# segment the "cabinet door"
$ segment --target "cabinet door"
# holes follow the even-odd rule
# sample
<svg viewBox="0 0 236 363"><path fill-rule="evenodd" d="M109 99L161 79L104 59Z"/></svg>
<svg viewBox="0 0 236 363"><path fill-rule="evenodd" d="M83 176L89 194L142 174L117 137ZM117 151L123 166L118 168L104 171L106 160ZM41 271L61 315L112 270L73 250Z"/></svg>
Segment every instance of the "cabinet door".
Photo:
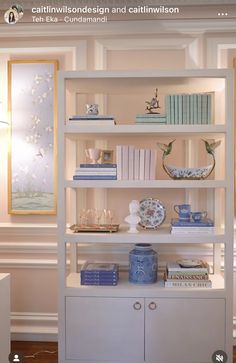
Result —
<svg viewBox="0 0 236 363"><path fill-rule="evenodd" d="M106 361L120 361L135 362L144 360L144 299L122 298L84 297L66 297L66 359Z"/></svg>
<svg viewBox="0 0 236 363"><path fill-rule="evenodd" d="M146 299L145 339L146 343L145 358L147 362L164 363L206 363L212 361L211 357L214 351L219 350L224 350L225 344L225 299L166 299Z"/></svg>

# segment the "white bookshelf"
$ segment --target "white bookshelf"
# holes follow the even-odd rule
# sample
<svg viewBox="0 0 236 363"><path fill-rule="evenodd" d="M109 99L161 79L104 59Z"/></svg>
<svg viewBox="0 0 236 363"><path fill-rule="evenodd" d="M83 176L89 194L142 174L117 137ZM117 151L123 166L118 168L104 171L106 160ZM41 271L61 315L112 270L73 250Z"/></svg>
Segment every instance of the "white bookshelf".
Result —
<svg viewBox="0 0 236 363"><path fill-rule="evenodd" d="M10 343L11 339L10 334L10 275L7 273L1 273L0 276L0 297L1 301L0 308L0 319L1 323L0 336L1 345L0 354L0 361L3 362L7 362L10 351Z"/></svg>
<svg viewBox="0 0 236 363"><path fill-rule="evenodd" d="M232 361L232 321L233 253L233 154L233 118L232 101L233 77L230 70L155 71L125 72L121 71L59 72L58 87L58 243L59 269L59 363L87 363L104 362L167 363L175 361L193 363L209 363L215 350L225 350L228 356L228 361ZM181 140L185 146L186 159L191 164L196 156L190 140L211 139L222 140L222 145L216 155L216 167L214 173L207 180L172 180L160 173L161 177L154 180L107 180L101 181L88 180L73 181L73 169L83 160L84 149L89 145L109 149L122 142L128 144L132 141L137 145L144 140L155 148L157 140L169 140L173 138ZM118 286L81 286L78 262L81 258L80 253L86 247L86 259L95 249L102 261L104 246L112 246L112 261L120 262L118 250L127 253L129 247L138 242L151 243L155 249L167 248L169 255L173 248L178 251L178 246L191 247L196 255L203 245L210 249L214 273L210 275L212 282L212 288L165 288L162 279L158 278L158 283L146 286L137 286L129 283L127 273L122 271ZM168 221L156 231L141 230L135 235L127 233L128 227L122 224L117 233L74 233L67 227L78 222L79 209L90 207L93 199L94 206L104 208L119 190L145 196L149 193L163 192L160 199L164 202L170 192L181 202L187 201L191 204L198 206L198 199L203 199L210 216L215 219L215 229L213 233L205 234L177 235L171 234ZM123 102L122 90L128 94L137 91L137 98L141 97L139 90L145 93L156 88L156 84L163 98L165 94L172 93L214 91L217 102L222 97L222 105L215 104L215 123L208 125L133 125L132 109L121 108L116 126L80 126L74 121L68 122L68 117L73 114L80 113L80 103L101 101L102 113L112 114L108 104L114 105L117 96L119 105ZM182 320L191 320L191 325L197 328L190 332L188 326L184 327L188 333L179 342L179 347L174 343L175 334L180 335ZM127 337L123 343L125 334L112 331L112 326L118 325L122 322ZM117 338L124 351L120 357L115 344ZM163 339L169 339L170 343L168 352L163 346ZM151 316L149 305L153 301L157 307ZM134 306L137 302L140 306L136 321ZM150 330L154 335L151 339L145 336L145 330ZM100 316L104 316L102 326L96 331ZM129 202L124 198L123 202L127 215ZM179 311L174 320L170 308ZM86 344L87 339L93 346L93 354ZM134 357L133 352L138 345L140 349ZM223 253L224 275L221 270ZM197 342L202 341L201 348ZM167 319L164 325L163 316ZM198 326L200 320L202 327Z"/></svg>

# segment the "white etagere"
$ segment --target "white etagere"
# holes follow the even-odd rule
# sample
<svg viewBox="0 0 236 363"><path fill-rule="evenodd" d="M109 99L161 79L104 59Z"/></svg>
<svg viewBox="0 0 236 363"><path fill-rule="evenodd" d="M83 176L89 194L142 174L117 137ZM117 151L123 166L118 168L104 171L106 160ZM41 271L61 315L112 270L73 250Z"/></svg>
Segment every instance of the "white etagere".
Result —
<svg viewBox="0 0 236 363"><path fill-rule="evenodd" d="M112 361L143 363L168 363L174 361L193 363L203 363L210 362L212 353L217 350L226 350L230 362L232 357L233 223L234 219L233 204L233 154L233 78L231 70L212 70L154 71L60 71L58 81L58 244L59 270L59 363L91 363ZM77 246L85 245L90 249L107 244L123 246L138 243L152 243L158 250L158 245L176 246L181 245L192 245L198 252L198 247L202 244L211 246L214 272L211 276L212 288L199 289L195 288L165 288L161 278L156 285L138 286L129 283L127 273L122 273L117 286L81 286L78 266ZM84 162L82 156L88 140L95 147L106 147L111 139L113 146L116 140L139 140L140 137L161 139L178 138L185 140L187 153L195 154L187 140L210 139L222 140L222 145L216 153L216 168L212 177L206 180L171 180L170 178L154 180L73 180L73 171L79 162ZM109 196L108 190L115 191L116 189L150 191L161 190L168 194L168 190L184 191L186 200L197 205L200 191L205 192L206 204L216 224L213 234L172 235L167 224L154 231L142 230L136 235L127 233L127 226L122 225L117 233L73 233L67 226L78 222L78 208L86 208L87 195L92 189L96 208L100 204L105 207ZM102 107L104 114L109 100L109 92L136 89L143 88L145 93L148 87L154 89L157 84L162 94L168 94L168 88L172 87L178 93L189 92L192 86L197 92L212 91L216 92L215 123L208 125L151 125L119 124L112 126L80 126L74 121L68 122L68 116L78 113L76 106L77 98L84 94L83 100L104 100ZM221 272L222 252L224 257L224 276ZM116 341L123 345L121 357ZM126 333L120 328L113 332L112 326L122 326ZM146 336L146 331L152 332L153 338ZM177 345L175 341L175 333L180 337ZM168 341L168 351L164 346L163 341ZM128 200L125 207L128 212ZM177 312L173 318L173 311ZM222 103L217 102L222 98Z"/></svg>

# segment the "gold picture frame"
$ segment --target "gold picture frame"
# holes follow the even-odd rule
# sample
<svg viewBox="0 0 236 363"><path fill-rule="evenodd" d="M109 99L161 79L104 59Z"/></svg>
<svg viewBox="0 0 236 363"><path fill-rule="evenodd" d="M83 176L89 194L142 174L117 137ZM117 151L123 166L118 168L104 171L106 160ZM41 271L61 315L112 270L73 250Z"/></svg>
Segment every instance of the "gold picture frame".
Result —
<svg viewBox="0 0 236 363"><path fill-rule="evenodd" d="M234 77L234 213L236 216L236 58L233 59Z"/></svg>
<svg viewBox="0 0 236 363"><path fill-rule="evenodd" d="M59 65L58 60L13 60L8 62L8 108L10 119L10 142L8 166L8 214L20 214L24 215L33 214L55 215L57 210L57 185L56 178L57 172L56 167L57 145L56 140L57 118L57 98L56 94L57 82L57 72Z"/></svg>

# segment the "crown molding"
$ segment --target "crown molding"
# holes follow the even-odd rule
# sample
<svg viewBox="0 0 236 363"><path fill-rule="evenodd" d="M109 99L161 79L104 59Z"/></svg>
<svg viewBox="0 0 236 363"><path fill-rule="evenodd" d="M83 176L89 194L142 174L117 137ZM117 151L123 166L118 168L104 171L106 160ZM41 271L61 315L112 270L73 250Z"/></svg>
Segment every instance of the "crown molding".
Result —
<svg viewBox="0 0 236 363"><path fill-rule="evenodd" d="M0 37L7 40L11 38L15 40L18 38L30 39L36 37L48 37L52 39L59 37L69 37L78 39L78 37L88 36L127 35L127 34L137 36L149 34L158 35L165 33L186 34L203 34L207 32L236 32L236 23L234 19L230 20L212 20L208 19L198 20L181 20L152 20L118 21L111 21L107 23L93 24L66 24L62 23L56 24L17 24L17 27L10 27L3 24L0 25Z"/></svg>

